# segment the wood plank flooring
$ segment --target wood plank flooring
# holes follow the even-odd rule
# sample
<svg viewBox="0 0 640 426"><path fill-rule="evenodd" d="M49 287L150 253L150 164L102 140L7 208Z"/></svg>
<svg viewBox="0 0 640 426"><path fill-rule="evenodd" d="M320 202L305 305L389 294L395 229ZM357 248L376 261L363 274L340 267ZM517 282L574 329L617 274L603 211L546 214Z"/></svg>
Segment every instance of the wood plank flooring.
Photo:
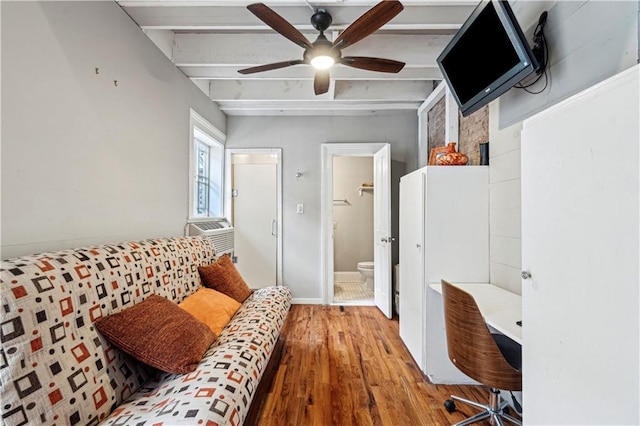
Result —
<svg viewBox="0 0 640 426"><path fill-rule="evenodd" d="M452 394L485 403L489 394L485 387L433 385L425 379L399 337L397 320L388 320L376 307L351 306L293 305L283 329L283 335L286 339L281 363L263 407L259 420L261 425L449 425L477 413L473 408L458 405L458 411L448 414L442 403Z"/></svg>

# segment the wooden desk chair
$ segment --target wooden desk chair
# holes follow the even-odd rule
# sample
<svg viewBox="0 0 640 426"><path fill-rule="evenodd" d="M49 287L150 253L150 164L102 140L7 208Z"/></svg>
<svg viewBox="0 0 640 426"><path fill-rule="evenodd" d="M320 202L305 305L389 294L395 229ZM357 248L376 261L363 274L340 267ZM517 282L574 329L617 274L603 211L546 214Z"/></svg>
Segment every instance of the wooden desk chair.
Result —
<svg viewBox="0 0 640 426"><path fill-rule="evenodd" d="M442 280L442 287L444 302L445 325L449 358L458 369L473 379L490 388L489 404L485 405L452 395L450 400L445 405L450 412L456 409L453 400L463 402L484 411L456 424L456 426L463 426L489 418L491 424L503 425L503 419L521 426L521 421L504 412L508 402L501 400L499 389L511 391L518 391L522 389L522 376L519 370L521 362L520 346L503 335L492 335L485 322L474 299L469 293Z"/></svg>

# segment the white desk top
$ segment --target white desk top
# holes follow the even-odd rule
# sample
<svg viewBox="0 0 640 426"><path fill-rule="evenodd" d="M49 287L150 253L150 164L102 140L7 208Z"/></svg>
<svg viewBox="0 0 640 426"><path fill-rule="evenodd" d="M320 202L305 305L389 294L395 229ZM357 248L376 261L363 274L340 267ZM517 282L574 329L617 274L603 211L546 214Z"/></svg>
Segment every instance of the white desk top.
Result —
<svg viewBox="0 0 640 426"><path fill-rule="evenodd" d="M486 323L498 331L520 344L522 344L522 327L517 325L516 322L522 319L522 307L521 296L503 289L492 284L486 283L467 283L461 284L451 283L454 285L466 291L472 295L475 300ZM442 285L440 283L428 285L435 291L442 294Z"/></svg>

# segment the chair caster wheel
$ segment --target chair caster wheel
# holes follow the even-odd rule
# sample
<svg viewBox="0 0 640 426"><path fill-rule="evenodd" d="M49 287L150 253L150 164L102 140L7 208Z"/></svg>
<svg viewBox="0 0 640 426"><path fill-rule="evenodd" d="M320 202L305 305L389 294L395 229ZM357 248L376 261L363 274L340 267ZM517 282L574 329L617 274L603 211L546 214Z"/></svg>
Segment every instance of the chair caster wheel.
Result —
<svg viewBox="0 0 640 426"><path fill-rule="evenodd" d="M455 411L456 409L455 403L454 400L450 399L449 399L444 402L444 406L447 411L447 412L451 413Z"/></svg>

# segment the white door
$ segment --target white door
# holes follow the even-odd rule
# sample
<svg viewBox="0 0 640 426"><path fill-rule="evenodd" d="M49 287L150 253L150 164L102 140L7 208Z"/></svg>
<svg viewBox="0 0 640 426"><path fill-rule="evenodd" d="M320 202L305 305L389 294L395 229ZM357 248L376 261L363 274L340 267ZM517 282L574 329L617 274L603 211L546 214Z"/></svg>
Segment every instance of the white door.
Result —
<svg viewBox="0 0 640 426"><path fill-rule="evenodd" d="M424 330L425 319L424 312L424 218L425 174L420 170L402 177L400 184L400 221L399 250L400 262L399 305L399 334L410 353L422 371L425 371Z"/></svg>
<svg viewBox="0 0 640 426"><path fill-rule="evenodd" d="M392 294L391 271L391 236L390 167L390 144L385 144L374 156L374 240L375 244L374 251L374 292L375 304L388 318L392 318Z"/></svg>
<svg viewBox="0 0 640 426"><path fill-rule="evenodd" d="M525 418L528 424L640 424L638 404L640 400L639 339L639 131L638 67L573 97L524 122L522 134L522 266L531 276L522 280L523 312L523 394Z"/></svg>
<svg viewBox="0 0 640 426"><path fill-rule="evenodd" d="M233 225L235 229L235 254L237 258L236 266L240 274L251 288L260 288L276 284L277 258L277 176L275 163L252 163L250 159L246 162L232 162L233 172ZM250 158L255 156L242 155Z"/></svg>

